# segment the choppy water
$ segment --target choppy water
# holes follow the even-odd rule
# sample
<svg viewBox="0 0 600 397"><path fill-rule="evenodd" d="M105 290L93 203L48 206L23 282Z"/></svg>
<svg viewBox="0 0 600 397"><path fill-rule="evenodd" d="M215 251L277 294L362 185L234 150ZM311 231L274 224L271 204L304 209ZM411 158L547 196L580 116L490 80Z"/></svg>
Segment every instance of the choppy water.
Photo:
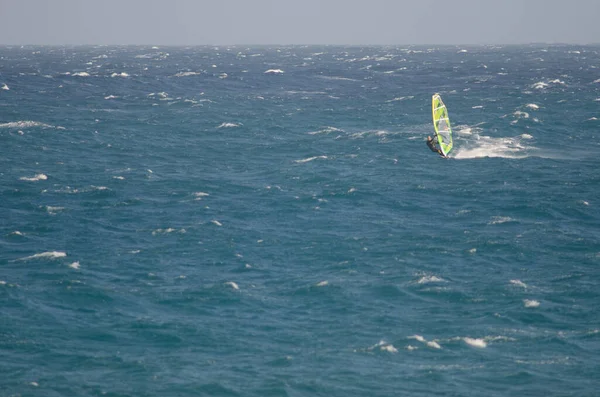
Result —
<svg viewBox="0 0 600 397"><path fill-rule="evenodd" d="M583 46L467 47L177 47L0 47L0 396L418 396L597 395L600 385L600 217L599 134L600 120L600 47ZM449 160L430 153L423 140L432 133L430 101L434 91L443 94L454 128L455 148Z"/></svg>

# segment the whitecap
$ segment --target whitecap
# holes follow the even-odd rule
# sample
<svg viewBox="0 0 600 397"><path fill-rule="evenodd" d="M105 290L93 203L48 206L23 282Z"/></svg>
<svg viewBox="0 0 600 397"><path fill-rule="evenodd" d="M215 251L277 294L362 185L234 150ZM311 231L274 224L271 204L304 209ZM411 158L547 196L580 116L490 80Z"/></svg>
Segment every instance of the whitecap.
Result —
<svg viewBox="0 0 600 397"><path fill-rule="evenodd" d="M513 279L515 280L510 280L510 283L516 286L524 288L527 288L527 285L523 282L517 279Z"/></svg>
<svg viewBox="0 0 600 397"><path fill-rule="evenodd" d="M6 84L2 84L4 85L0 88L3 90L9 90L9 88Z"/></svg>
<svg viewBox="0 0 600 397"><path fill-rule="evenodd" d="M437 349L441 349L441 346L435 341L429 341L426 343L429 347Z"/></svg>
<svg viewBox="0 0 600 397"><path fill-rule="evenodd" d="M224 79L228 77L228 74L226 73L222 73L218 76L220 79Z"/></svg>
<svg viewBox="0 0 600 397"><path fill-rule="evenodd" d="M11 232L10 235L13 235L24 236L24 234L22 232L18 231L13 231L15 232Z"/></svg>
<svg viewBox="0 0 600 397"><path fill-rule="evenodd" d="M469 249L468 252L472 254L476 253L477 251L477 249L475 248L471 248L473 249Z"/></svg>
<svg viewBox="0 0 600 397"><path fill-rule="evenodd" d="M112 72L111 77L115 78L113 77L129 77L129 74L125 73L126 72L123 72L119 73L113 73Z"/></svg>
<svg viewBox="0 0 600 397"><path fill-rule="evenodd" d="M529 139L533 139L533 136L529 134L525 133L521 135L521 138L531 140Z"/></svg>
<svg viewBox="0 0 600 397"><path fill-rule="evenodd" d="M66 253L65 252L55 251L47 251L49 252L45 252L22 258L19 259L22 260L28 260L41 258L58 259L56 258L66 257Z"/></svg>
<svg viewBox="0 0 600 397"><path fill-rule="evenodd" d="M65 210L64 209L64 207L54 206L46 206L46 209L49 214L54 215L59 211Z"/></svg>
<svg viewBox="0 0 600 397"><path fill-rule="evenodd" d="M474 347L481 348L485 348L487 347L487 343L482 339L478 339L466 337L464 339L463 337L464 342Z"/></svg>
<svg viewBox="0 0 600 397"><path fill-rule="evenodd" d="M501 224L514 221L514 219L510 217L500 216L494 216L496 217L492 217L492 220L487 224L493 225L497 224Z"/></svg>
<svg viewBox="0 0 600 397"><path fill-rule="evenodd" d="M230 286L235 290L239 290L239 288L238 284L232 281L229 281L225 283L225 285L229 285Z"/></svg>
<svg viewBox="0 0 600 397"><path fill-rule="evenodd" d="M174 76L177 77L185 77L197 75L199 75L202 73L189 71L187 72L180 72L175 74Z"/></svg>
<svg viewBox="0 0 600 397"><path fill-rule="evenodd" d="M325 280L323 281L322 281L316 284L317 287L327 286L330 283L326 280Z"/></svg>
<svg viewBox="0 0 600 397"><path fill-rule="evenodd" d="M113 176L113 179L124 180L125 178L126 177L120 176Z"/></svg>
<svg viewBox="0 0 600 397"><path fill-rule="evenodd" d="M387 344L382 346L379 348L383 351L386 351L392 353L397 353L398 351L394 346L390 344Z"/></svg>
<svg viewBox="0 0 600 397"><path fill-rule="evenodd" d="M106 100L115 99L119 97L113 95L109 95L103 98Z"/></svg>
<svg viewBox="0 0 600 397"><path fill-rule="evenodd" d="M71 268L75 269L79 269L80 268L80 264L77 260L76 262L74 262L68 265Z"/></svg>
<svg viewBox="0 0 600 397"><path fill-rule="evenodd" d="M27 181L35 181L46 180L49 178L44 174L38 174L33 177L23 177L19 178L20 180Z"/></svg>
<svg viewBox="0 0 600 397"><path fill-rule="evenodd" d="M218 226L222 226L222 225L219 221L215 220L213 220L210 222Z"/></svg>
<svg viewBox="0 0 600 397"><path fill-rule="evenodd" d="M153 231L152 230L152 235L162 234L166 234L171 233L176 231L176 229L172 228L168 228L164 229L160 228Z"/></svg>
<svg viewBox="0 0 600 397"><path fill-rule="evenodd" d="M295 160L296 163L304 163L312 161L318 159L327 159L327 156L322 155L320 156L316 156L303 159L299 160Z"/></svg>
<svg viewBox="0 0 600 397"><path fill-rule="evenodd" d="M4 123L0 124L0 128L26 128L35 127L54 128L53 126L39 122L33 121L15 121L17 122L12 122Z"/></svg>
<svg viewBox="0 0 600 397"><path fill-rule="evenodd" d="M532 103L528 104L525 106L531 109L536 110L540 109L539 108L539 105Z"/></svg>
<svg viewBox="0 0 600 397"><path fill-rule="evenodd" d="M266 74L283 74L284 72L283 70L279 69L270 69L263 72Z"/></svg>
<svg viewBox="0 0 600 397"><path fill-rule="evenodd" d="M405 96L401 97L397 97L390 100L387 100L386 103L394 102L397 101L401 101L409 99L413 99L415 97L413 96Z"/></svg>
<svg viewBox="0 0 600 397"><path fill-rule="evenodd" d="M217 128L230 128L239 127L240 125L241 124L225 122L216 127Z"/></svg>
<svg viewBox="0 0 600 397"><path fill-rule="evenodd" d="M473 106L472 109L481 109L485 107L481 105L476 105L478 106Z"/></svg>
<svg viewBox="0 0 600 397"><path fill-rule="evenodd" d="M423 276L416 282L419 284L423 284L441 282L445 282L445 280L439 277L435 276Z"/></svg>
<svg viewBox="0 0 600 397"><path fill-rule="evenodd" d="M208 195L210 194L203 192L196 192L192 194L196 197L196 200L200 200L204 197L210 196Z"/></svg>
<svg viewBox="0 0 600 397"><path fill-rule="evenodd" d="M523 299L524 306L527 308L533 308L538 307L540 306L540 302L536 300L531 300L525 299L524 301Z"/></svg>
<svg viewBox="0 0 600 397"><path fill-rule="evenodd" d="M424 337L420 335L414 335L409 337L409 338L414 339L415 339L420 342L426 343L426 341Z"/></svg>
<svg viewBox="0 0 600 397"><path fill-rule="evenodd" d="M89 77L90 75L89 73L85 72L76 72L78 73L73 73L72 76L83 77Z"/></svg>
<svg viewBox="0 0 600 397"><path fill-rule="evenodd" d="M525 119L529 118L529 114L526 112L518 111L516 111L512 114L518 118L525 118Z"/></svg>
<svg viewBox="0 0 600 397"><path fill-rule="evenodd" d="M320 130L316 131L308 132L309 135L323 134L327 134L333 132L343 132L343 130L335 127L327 126Z"/></svg>

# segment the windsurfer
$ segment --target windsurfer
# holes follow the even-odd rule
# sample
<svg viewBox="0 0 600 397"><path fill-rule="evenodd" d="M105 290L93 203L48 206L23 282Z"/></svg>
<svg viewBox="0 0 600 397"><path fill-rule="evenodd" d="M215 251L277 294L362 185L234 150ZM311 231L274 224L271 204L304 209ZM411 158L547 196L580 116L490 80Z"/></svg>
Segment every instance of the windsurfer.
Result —
<svg viewBox="0 0 600 397"><path fill-rule="evenodd" d="M430 150L439 154L444 157L444 154L436 144L436 143L432 137L430 136L428 136L426 144L430 149Z"/></svg>

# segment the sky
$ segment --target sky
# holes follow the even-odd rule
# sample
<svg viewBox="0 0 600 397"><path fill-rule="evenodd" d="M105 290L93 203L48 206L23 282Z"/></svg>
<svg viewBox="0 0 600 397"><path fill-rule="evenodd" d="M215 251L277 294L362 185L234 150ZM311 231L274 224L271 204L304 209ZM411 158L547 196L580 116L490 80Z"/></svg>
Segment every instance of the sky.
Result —
<svg viewBox="0 0 600 397"><path fill-rule="evenodd" d="M600 0L332 0L0 0L0 44L7 45L43 44L48 45L86 45L93 44L116 45L139 44L149 45L320 44L377 45L570 43L577 44L600 43Z"/></svg>

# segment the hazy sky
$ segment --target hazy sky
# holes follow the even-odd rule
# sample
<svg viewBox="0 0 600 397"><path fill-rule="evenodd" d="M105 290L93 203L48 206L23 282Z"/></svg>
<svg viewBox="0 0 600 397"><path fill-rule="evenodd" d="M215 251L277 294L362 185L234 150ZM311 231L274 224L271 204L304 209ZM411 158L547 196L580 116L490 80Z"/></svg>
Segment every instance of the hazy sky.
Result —
<svg viewBox="0 0 600 397"><path fill-rule="evenodd" d="M538 42L557 43L600 43L600 0L315 0L46 0L0 0L0 44L146 44L169 45L236 44L505 44Z"/></svg>

